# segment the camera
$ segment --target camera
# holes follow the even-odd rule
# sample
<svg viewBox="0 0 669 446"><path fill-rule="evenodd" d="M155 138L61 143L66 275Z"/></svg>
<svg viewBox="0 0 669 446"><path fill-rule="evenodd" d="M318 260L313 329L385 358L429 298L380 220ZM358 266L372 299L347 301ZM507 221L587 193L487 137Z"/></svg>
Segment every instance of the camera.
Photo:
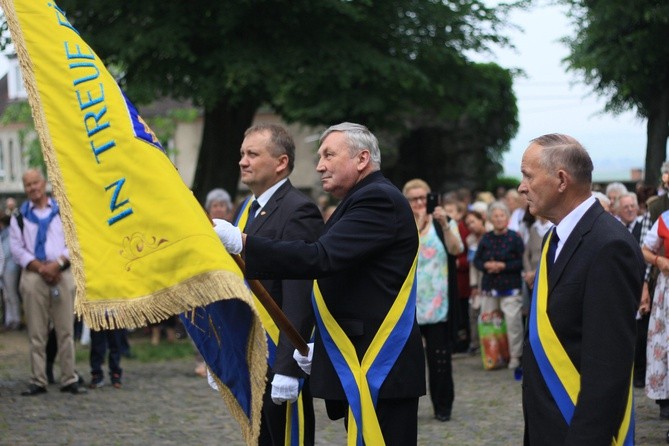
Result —
<svg viewBox="0 0 669 446"><path fill-rule="evenodd" d="M439 194L435 192L431 192L427 194L426 209L427 214L432 214L437 206L439 205Z"/></svg>

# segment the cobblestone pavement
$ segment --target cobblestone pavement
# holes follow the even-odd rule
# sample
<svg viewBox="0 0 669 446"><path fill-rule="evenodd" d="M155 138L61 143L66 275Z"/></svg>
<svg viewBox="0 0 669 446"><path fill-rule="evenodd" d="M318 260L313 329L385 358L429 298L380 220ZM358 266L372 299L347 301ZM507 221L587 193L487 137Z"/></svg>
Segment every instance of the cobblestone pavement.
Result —
<svg viewBox="0 0 669 446"><path fill-rule="evenodd" d="M232 446L243 445L237 424L230 416L220 397L208 387L205 380L193 374L194 362L188 359L156 363L143 363L124 359L124 381L122 389L115 389L108 385L79 396L60 393L58 385L50 385L47 394L34 397L23 397L19 394L26 387L29 371L27 334L23 332L0 333L0 445L221 445ZM520 384L509 370L483 371L479 357L456 355L453 360L456 395L452 420L444 423L433 419L428 396L420 399L418 445L521 445L523 429ZM635 389L637 445L664 445L669 422L659 420L659 408L639 390ZM343 421L328 421L321 399L316 401L316 445L346 445ZM88 380L88 365L86 361L76 364Z"/></svg>

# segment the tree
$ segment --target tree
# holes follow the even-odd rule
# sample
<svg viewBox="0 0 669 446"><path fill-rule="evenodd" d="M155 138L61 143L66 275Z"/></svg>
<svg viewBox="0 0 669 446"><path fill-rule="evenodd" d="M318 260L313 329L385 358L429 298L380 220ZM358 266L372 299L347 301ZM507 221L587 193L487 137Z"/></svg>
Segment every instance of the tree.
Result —
<svg viewBox="0 0 669 446"><path fill-rule="evenodd" d="M238 152L245 128L249 126L258 107L267 103L287 119L320 124L347 120L363 122L377 129L391 129L395 133L407 130L405 111L420 108L419 99L434 86L445 97L463 87L439 81L444 73L430 71L431 63L451 71L460 70L464 51L480 51L492 43L505 43L498 33L506 6L495 9L478 0L466 0L450 3L439 0L264 0L164 2L153 0L132 3L119 0L62 0L60 5L84 38L106 62L123 68L120 83L134 101L140 103L164 96L190 100L204 110L204 129L193 189L200 200L210 188L223 186L235 195L238 179Z"/></svg>
<svg viewBox="0 0 669 446"><path fill-rule="evenodd" d="M27 159L27 165L32 168L39 168L45 175L47 172L40 143L37 137L35 128L28 102L14 102L9 104L0 116L0 125L19 124L24 125L18 130L19 143L21 147L25 147L25 155Z"/></svg>
<svg viewBox="0 0 669 446"><path fill-rule="evenodd" d="M617 113L627 110L635 110L640 117L647 119L647 134L645 180L647 184L657 184L661 165L666 157L667 139L669 135L669 49L666 44L669 40L669 3L656 0L639 0L632 3L621 0L562 0L571 7L570 14L579 29L574 37L565 39L572 53L565 59L570 69L580 72L586 81L600 95L607 98L606 111Z"/></svg>
<svg viewBox="0 0 669 446"><path fill-rule="evenodd" d="M466 63L453 79L447 76L446 82L458 86L457 90L444 93L426 91L421 100L421 107L413 112L409 122L410 130L399 142L399 163L385 171L396 184L401 185L411 178L421 177L440 192L451 191L463 186L471 189L489 190L493 180L502 172L501 157L518 128L516 100L512 88L512 76L508 71L494 64L480 64Z"/></svg>

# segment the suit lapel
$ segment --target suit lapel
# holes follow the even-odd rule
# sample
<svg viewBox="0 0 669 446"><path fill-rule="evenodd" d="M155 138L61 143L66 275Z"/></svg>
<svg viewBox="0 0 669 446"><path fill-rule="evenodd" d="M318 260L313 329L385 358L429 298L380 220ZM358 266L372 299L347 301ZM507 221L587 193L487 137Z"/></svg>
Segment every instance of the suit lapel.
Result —
<svg viewBox="0 0 669 446"><path fill-rule="evenodd" d="M281 201L291 187L291 183L288 179L285 183L280 186L270 198L266 205L262 208L252 223L248 234L253 235L257 234L263 226L268 221L270 216L279 208Z"/></svg>
<svg viewBox="0 0 669 446"><path fill-rule="evenodd" d="M353 194L364 187L368 186L369 184L381 182L385 178L380 171L375 171L363 179L354 186L339 203L336 208L335 211L328 220L325 225L324 234L328 231L330 227L334 225L342 216L351 203L351 198Z"/></svg>
<svg viewBox="0 0 669 446"><path fill-rule="evenodd" d="M594 204L589 208L578 222L567 239L554 264L548 278L548 289L549 295L558 282L562 274L579 247L587 233L590 232L596 220L604 210L596 199Z"/></svg>

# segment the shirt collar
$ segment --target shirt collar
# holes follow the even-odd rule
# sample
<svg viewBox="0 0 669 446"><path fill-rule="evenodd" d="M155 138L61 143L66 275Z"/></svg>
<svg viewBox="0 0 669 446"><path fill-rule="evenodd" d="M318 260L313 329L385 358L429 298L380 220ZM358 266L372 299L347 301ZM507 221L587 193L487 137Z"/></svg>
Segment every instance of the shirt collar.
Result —
<svg viewBox="0 0 669 446"><path fill-rule="evenodd" d="M264 192L258 197L254 197L258 203L261 209L267 204L273 195L288 179L287 177L276 183Z"/></svg>
<svg viewBox="0 0 669 446"><path fill-rule="evenodd" d="M567 216L562 219L555 229L559 237L559 241L556 250L556 259L559 254L565 242L583 216L594 203L596 199L591 196L584 201L570 212Z"/></svg>

